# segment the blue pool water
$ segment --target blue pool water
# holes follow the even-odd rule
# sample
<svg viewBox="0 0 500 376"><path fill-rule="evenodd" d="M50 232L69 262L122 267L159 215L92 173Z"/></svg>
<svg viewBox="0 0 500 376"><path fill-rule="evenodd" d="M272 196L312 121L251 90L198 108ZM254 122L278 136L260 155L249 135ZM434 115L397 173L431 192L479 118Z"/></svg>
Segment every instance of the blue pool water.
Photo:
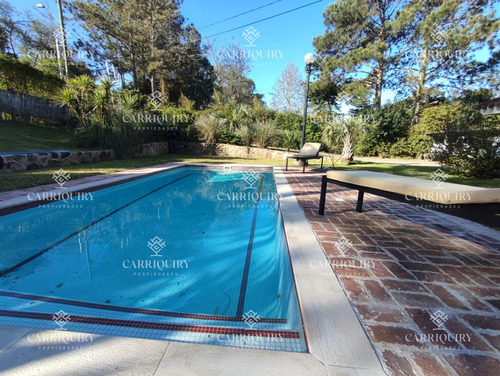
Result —
<svg viewBox="0 0 500 376"><path fill-rule="evenodd" d="M171 171L81 195L65 196L66 201L60 201L6 215L0 217L0 234L3 240L0 246L0 324L183 341L293 351L305 351L305 343L289 257L283 229L272 171L227 171L197 168L180 168ZM64 323L57 322L57 317L65 317Z"/></svg>

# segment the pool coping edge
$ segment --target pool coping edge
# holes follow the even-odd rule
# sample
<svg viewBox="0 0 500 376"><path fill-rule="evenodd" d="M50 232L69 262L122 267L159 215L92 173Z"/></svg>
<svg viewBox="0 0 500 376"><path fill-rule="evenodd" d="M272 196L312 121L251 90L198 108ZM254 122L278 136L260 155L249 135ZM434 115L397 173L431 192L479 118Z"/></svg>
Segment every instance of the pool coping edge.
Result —
<svg viewBox="0 0 500 376"><path fill-rule="evenodd" d="M319 359L325 364L333 366L369 369L373 375L384 374L382 366L370 341L351 305L345 293L307 219L284 173L280 167L275 167L274 172L287 241L290 254L295 281L304 327L309 352ZM312 265L326 265L325 269L312 268ZM324 336L324 332L328 332L328 336Z"/></svg>

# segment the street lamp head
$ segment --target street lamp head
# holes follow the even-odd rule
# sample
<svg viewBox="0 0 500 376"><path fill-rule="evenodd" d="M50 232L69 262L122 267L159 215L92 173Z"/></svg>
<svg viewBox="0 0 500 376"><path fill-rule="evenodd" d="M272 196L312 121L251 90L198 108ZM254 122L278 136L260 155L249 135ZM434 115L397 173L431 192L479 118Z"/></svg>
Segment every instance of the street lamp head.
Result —
<svg viewBox="0 0 500 376"><path fill-rule="evenodd" d="M315 56L311 53L307 53L309 54L306 54L304 58L304 63L305 61L306 65L311 65L315 60Z"/></svg>
<svg viewBox="0 0 500 376"><path fill-rule="evenodd" d="M46 8L46 6L44 4L40 3L36 4L36 7L39 8Z"/></svg>

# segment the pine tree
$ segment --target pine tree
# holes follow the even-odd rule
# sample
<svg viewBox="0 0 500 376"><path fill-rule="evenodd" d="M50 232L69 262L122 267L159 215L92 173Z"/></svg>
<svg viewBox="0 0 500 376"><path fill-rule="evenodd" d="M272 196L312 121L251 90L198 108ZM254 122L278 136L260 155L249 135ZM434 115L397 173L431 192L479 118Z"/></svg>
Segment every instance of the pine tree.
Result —
<svg viewBox="0 0 500 376"><path fill-rule="evenodd" d="M342 86L344 92L362 101L369 97L373 96L373 103L376 108L380 108L381 104L382 89L392 84L390 75L394 66L398 63L399 56L395 47L404 36L404 30L394 30L393 23L397 20L401 2L397 0L340 0L329 5L324 14L324 21L327 33L314 39L314 45L319 56L322 71L331 73Z"/></svg>
<svg viewBox="0 0 500 376"><path fill-rule="evenodd" d="M463 89L467 83L467 78L474 74L473 67L479 64L475 59L475 51L489 44L490 48L494 48L498 43L497 33L500 28L500 21L495 19L493 4L495 0L475 1L453 0L412 0L404 8L400 14L397 26L409 31L405 59L404 64L406 68L402 88L407 87L411 89L414 99L414 107L412 124L417 124L421 112L433 95L442 92L446 92L452 89Z"/></svg>

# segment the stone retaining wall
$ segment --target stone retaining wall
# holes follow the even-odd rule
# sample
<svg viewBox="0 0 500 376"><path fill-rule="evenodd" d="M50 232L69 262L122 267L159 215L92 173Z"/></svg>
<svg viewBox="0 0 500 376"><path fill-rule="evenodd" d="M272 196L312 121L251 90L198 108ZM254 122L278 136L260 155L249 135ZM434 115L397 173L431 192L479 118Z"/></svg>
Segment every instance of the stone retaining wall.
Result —
<svg viewBox="0 0 500 376"><path fill-rule="evenodd" d="M92 162L111 160L116 158L115 154L113 150L100 150L98 151L47 151L6 154L0 155L0 172L13 172L30 170L48 167L60 167L70 165ZM158 142L139 145L136 149L134 155L137 156L152 156L162 154L167 154L169 150L167 142Z"/></svg>
<svg viewBox="0 0 500 376"><path fill-rule="evenodd" d="M32 153L20 154L8 154L0 155L0 172L10 172L23 171L48 167L58 167L76 164L100 161L115 159L115 153L111 150L103 150L99 151L53 151Z"/></svg>
<svg viewBox="0 0 500 376"><path fill-rule="evenodd" d="M83 163L102 161L115 159L115 153L111 150L101 150L99 151L52 151L21 154L17 153L0 155L0 172L10 172L23 171L47 167L57 167ZM225 144L210 144L189 142L176 142L176 153L183 154L206 155L226 156L237 158L247 158L270 159L282 160L288 154L295 151L276 150ZM137 156L151 156L169 153L168 142L160 142L139 145L136 149L134 155Z"/></svg>
<svg viewBox="0 0 500 376"><path fill-rule="evenodd" d="M284 159L285 155L296 151L273 150L261 148L240 146L227 144L217 144L195 143L177 142L176 147L176 152L180 154L208 155L225 156L240 158L250 158L271 159L275 159L279 160Z"/></svg>
<svg viewBox="0 0 500 376"><path fill-rule="evenodd" d="M153 142L155 143L150 143L139 145L136 150L134 154L136 156L153 156L163 154L167 154L169 153L169 149L168 142Z"/></svg>

